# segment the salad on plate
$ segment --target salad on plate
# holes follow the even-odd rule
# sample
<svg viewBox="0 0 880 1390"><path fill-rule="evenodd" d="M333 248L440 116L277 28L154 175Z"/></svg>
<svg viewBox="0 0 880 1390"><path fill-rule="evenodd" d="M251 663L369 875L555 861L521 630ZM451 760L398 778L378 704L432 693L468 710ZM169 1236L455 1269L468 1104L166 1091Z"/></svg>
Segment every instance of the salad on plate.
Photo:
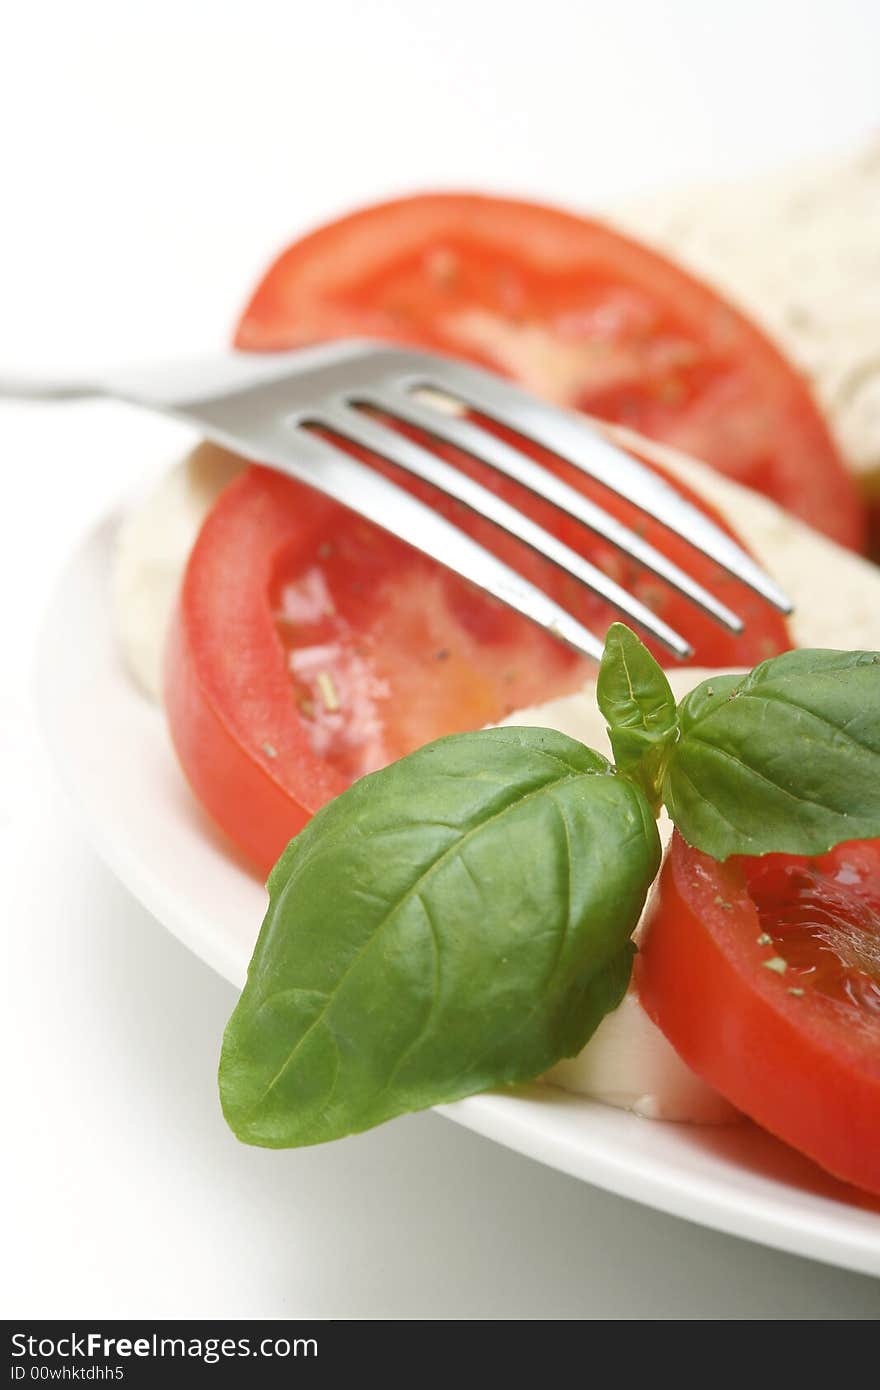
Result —
<svg viewBox="0 0 880 1390"><path fill-rule="evenodd" d="M384 338L478 361L575 411L667 478L757 555L795 601L790 621L650 519L555 458L538 460L632 524L745 618L742 634L724 632L652 574L630 574L610 542L577 534L568 519L485 466L448 450L454 462L581 551L689 637L694 665L685 667L620 623L602 599L577 592L551 564L409 477L396 479L520 569L607 640L600 669L400 541L295 481L202 444L124 523L114 577L117 627L133 675L163 705L181 769L205 810L257 873L268 874L269 905L221 1053L220 1090L225 1117L241 1140L277 1148L334 1140L410 1111L537 1079L658 1119L721 1124L747 1116L846 1182L880 1193L880 575L866 559L869 505L805 379L760 326L688 270L609 226L509 198L430 194L364 209L301 239L280 256L256 289L235 333L238 349L268 351L344 336Z"/></svg>

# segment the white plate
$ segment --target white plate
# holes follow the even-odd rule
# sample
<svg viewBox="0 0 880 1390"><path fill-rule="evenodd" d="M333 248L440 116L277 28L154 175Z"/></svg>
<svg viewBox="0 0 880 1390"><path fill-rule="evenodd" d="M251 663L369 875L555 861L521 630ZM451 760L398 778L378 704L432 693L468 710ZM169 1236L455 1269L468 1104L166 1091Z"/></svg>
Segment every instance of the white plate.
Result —
<svg viewBox="0 0 880 1390"><path fill-rule="evenodd" d="M267 899L261 884L233 855L196 806L174 761L161 712L139 694L124 670L113 643L108 598L113 523L107 521L79 551L61 579L40 640L36 676L37 712L59 773L101 855L142 903L195 953L237 986L242 982ZM863 1272L880 1275L880 1203L833 1181L804 1159L750 1125L706 1129L653 1122L547 1087L535 1086L513 1095L482 1095L442 1108L447 1117L530 1157L612 1191L707 1226Z"/></svg>

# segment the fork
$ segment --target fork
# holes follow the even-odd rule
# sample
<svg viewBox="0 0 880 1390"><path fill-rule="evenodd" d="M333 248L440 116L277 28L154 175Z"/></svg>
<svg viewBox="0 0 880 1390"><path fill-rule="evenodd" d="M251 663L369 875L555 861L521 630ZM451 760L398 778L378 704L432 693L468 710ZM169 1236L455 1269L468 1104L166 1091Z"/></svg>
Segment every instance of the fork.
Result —
<svg viewBox="0 0 880 1390"><path fill-rule="evenodd" d="M435 559L590 657L600 659L604 642L534 584L406 490L346 452L345 445L360 447L429 483L532 547L644 629L682 660L693 654L689 642L619 583L523 513L399 428L447 444L509 476L663 579L730 631L741 631L744 623L734 612L645 539L523 451L478 423L486 421L568 462L652 516L785 613L792 605L770 577L727 535L646 466L599 436L589 425L487 371L456 360L363 340L348 340L290 352L230 353L214 358L113 371L93 381L27 381L0 376L0 396L43 401L107 397L143 407L195 426L203 435L247 459L270 466L318 490Z"/></svg>

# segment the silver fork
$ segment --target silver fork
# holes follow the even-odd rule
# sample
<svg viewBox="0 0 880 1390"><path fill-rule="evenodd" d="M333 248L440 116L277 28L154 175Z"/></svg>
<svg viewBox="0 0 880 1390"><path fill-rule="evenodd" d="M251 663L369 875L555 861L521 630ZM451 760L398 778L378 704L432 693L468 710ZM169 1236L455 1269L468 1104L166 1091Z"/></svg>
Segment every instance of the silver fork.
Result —
<svg viewBox="0 0 880 1390"><path fill-rule="evenodd" d="M499 470L574 518L670 584L729 630L742 631L742 619L658 550L553 473L473 419L473 413L564 459L660 521L785 613L791 606L783 593L737 544L649 469L603 439L589 425L483 370L455 360L353 339L282 354L228 353L218 358L113 371L92 382L0 380L0 396L46 401L110 396L190 423L207 437L246 458L273 467L321 491L445 565L589 656L601 657L603 641L536 586L401 487L346 452L344 444L359 446L437 487L546 556L683 659L692 654L690 644L635 596L531 519L395 426L414 427L425 436L451 445Z"/></svg>

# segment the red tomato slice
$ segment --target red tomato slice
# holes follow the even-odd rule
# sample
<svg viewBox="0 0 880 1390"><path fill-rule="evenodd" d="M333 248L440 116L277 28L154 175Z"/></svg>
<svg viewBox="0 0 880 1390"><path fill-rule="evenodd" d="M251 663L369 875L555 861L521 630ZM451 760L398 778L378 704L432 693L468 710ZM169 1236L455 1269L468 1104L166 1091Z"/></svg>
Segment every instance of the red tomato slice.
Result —
<svg viewBox="0 0 880 1390"><path fill-rule="evenodd" d="M266 870L314 811L358 776L438 736L495 722L518 707L570 692L594 669L545 632L354 514L270 470L254 467L228 486L206 520L189 561L171 637L166 668L166 704L172 736L183 768L208 812L257 865ZM697 662L712 666L748 666L791 645L784 621L759 599L648 520L643 531L746 618L745 634L732 637L646 572L627 573L614 547L581 534L580 546L598 566L611 570L694 643ZM617 614L554 566L430 489L407 479L408 485L539 584L600 635ZM518 502L570 540L571 524L525 494ZM604 498L622 519L631 520L632 507Z"/></svg>
<svg viewBox="0 0 880 1390"><path fill-rule="evenodd" d="M864 506L803 379L756 327L712 290L651 250L600 224L553 209L512 200L473 195L423 195L365 209L307 236L284 252L261 282L238 327L237 346L248 349L286 348L338 336L366 335L414 344L477 361L515 378L552 400L631 427L649 437L673 444L772 498L845 546L865 548Z"/></svg>
<svg viewBox="0 0 880 1390"><path fill-rule="evenodd" d="M675 835L661 876L658 907L641 944L636 979L646 1009L688 1065L747 1115L842 1179L880 1195L880 840L851 842L815 860L779 855L717 863Z"/></svg>

